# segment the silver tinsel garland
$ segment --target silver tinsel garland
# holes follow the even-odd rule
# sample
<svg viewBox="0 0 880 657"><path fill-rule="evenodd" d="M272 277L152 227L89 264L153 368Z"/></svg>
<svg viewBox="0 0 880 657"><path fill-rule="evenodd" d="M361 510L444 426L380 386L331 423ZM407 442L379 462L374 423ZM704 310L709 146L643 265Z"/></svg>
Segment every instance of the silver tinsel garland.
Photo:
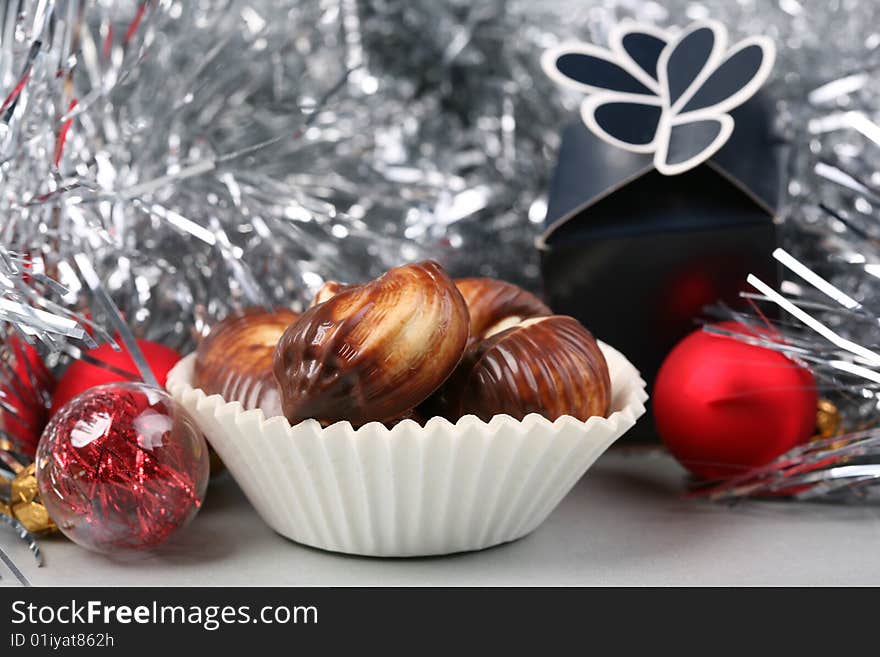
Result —
<svg viewBox="0 0 880 657"><path fill-rule="evenodd" d="M0 87L4 100L0 149L0 245L27 256L68 289L67 307L88 310L89 302L72 256L85 253L135 333L185 350L192 334L238 305L303 303L326 278L359 281L401 261L434 256L458 274L494 274L539 289L537 255L532 244L544 218L546 185L553 168L559 129L571 116L578 99L558 91L540 71L539 54L554 43L575 37L602 43L609 26L625 17L676 25L709 15L730 25L735 34L766 33L782 46L772 89L780 99L782 126L810 158L815 148L801 128L817 117L804 93L843 74L872 76L865 68L877 46L876 8L855 3L741 2L529 2L513 0L414 2L403 0L203 0L195 3L170 0L25 0L7 3L0 27ZM825 94L836 112L847 102L870 108L870 84L866 81L852 95ZM795 198L813 198L816 185L796 177Z"/></svg>
<svg viewBox="0 0 880 657"><path fill-rule="evenodd" d="M880 315L876 281L880 264L876 204L880 202L880 98L880 4L855 0L574 1L480 0L13 0L0 9L0 317L54 350L63 343L88 344L87 322L112 327L112 313L94 300L106 291L134 333L185 351L206 325L241 305L301 305L324 280L362 281L395 264L423 257L435 257L457 274L496 275L539 290L538 256L532 242L541 229L560 128L573 118L579 98L557 89L540 71L540 52L563 40L580 39L602 44L610 26L625 17L672 26L711 16L729 26L733 37L765 33L777 42L779 55L768 91L778 99L779 133L793 145L783 239L787 249L862 305L868 316ZM879 343L876 322L850 322L836 310L822 317L844 336L871 349ZM850 415L861 420L878 413L871 386L830 378L826 386L854 386L861 403ZM81 263L90 263L101 290L89 284ZM789 282L787 292L809 293Z"/></svg>
<svg viewBox="0 0 880 657"><path fill-rule="evenodd" d="M8 5L2 20L0 63L5 94L0 244L27 256L66 287L69 307L91 309L73 256L85 254L135 333L185 350L192 331L240 306L303 303L325 279L362 280L400 262L431 256L457 271L500 275L535 287L538 271L531 241L543 216L543 187L550 172L563 105L545 102L553 86L538 73L539 45L505 38L528 24L503 2L459 6L425 3L421 12L408 4L304 1L270 2L111 2L47 0Z"/></svg>

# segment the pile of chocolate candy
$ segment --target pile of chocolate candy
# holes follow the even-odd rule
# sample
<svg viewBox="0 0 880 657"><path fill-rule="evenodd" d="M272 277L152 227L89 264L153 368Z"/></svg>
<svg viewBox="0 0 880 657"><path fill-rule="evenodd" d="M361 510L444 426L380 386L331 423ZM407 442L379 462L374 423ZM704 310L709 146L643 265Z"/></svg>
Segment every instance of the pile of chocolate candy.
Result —
<svg viewBox="0 0 880 657"><path fill-rule="evenodd" d="M196 385L208 394L219 394L227 401L239 401L245 409L261 408L267 417L282 415L292 424L312 418L326 425L342 420L358 426L374 421L390 425L406 418L421 422L438 415L453 422L470 413L486 421L501 413L520 419L533 412L553 420L565 414L583 421L594 415L606 416L610 408L611 386L607 363L594 337L575 319L554 314L538 297L508 282L486 278L451 279L438 263L427 261L394 268L372 281L360 285L324 284L306 311L252 309L219 322L198 347L195 367Z"/></svg>

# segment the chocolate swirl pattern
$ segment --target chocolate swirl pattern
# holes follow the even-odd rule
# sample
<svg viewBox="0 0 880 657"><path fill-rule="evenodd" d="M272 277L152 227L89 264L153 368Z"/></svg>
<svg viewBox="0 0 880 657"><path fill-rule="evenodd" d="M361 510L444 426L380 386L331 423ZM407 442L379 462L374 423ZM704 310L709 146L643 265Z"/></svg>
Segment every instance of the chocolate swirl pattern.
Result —
<svg viewBox="0 0 880 657"><path fill-rule="evenodd" d="M583 421L594 415L605 417L610 409L611 387L607 364L594 338L581 324L571 317L555 315L529 319L479 342L466 353L458 369L432 401L432 408L454 421L464 415L473 414L486 421L499 414L507 414L520 421L529 413L537 413L551 420L568 415Z"/></svg>
<svg viewBox="0 0 880 657"><path fill-rule="evenodd" d="M372 421L390 422L407 414L442 384L459 363L467 341L469 320L467 306L455 285L440 265L432 260L394 268L370 283L344 287L324 302L310 308L286 330L274 352L274 373L280 385L283 413L292 424L308 418L316 418L324 424L347 420L356 426Z"/></svg>
<svg viewBox="0 0 880 657"><path fill-rule="evenodd" d="M470 316L470 329L469 346L476 342L529 318L552 315L552 310L533 294L511 283L491 278L461 278L454 281L467 304Z"/></svg>
<svg viewBox="0 0 880 657"><path fill-rule="evenodd" d="M196 383L208 394L218 394L228 401L240 401L244 409L261 408L267 417L282 415L279 390L272 369L272 360L276 344L289 325L299 318L299 314L286 309L271 311L260 309L250 309L241 314L230 316L218 323L198 347L195 366Z"/></svg>

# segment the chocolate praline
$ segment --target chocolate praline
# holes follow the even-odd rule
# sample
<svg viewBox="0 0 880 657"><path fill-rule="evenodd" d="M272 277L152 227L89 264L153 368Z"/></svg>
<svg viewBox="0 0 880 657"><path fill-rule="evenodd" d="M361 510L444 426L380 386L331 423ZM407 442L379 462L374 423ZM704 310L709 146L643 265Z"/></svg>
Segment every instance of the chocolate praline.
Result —
<svg viewBox="0 0 880 657"><path fill-rule="evenodd" d="M272 370L274 349L282 334L301 315L288 309L269 311L262 308L251 308L239 314L229 316L215 325L209 334L198 346L194 371L197 385L208 394L219 394L227 401L239 401L245 409L261 408L267 417L282 415L279 389Z"/></svg>
<svg viewBox="0 0 880 657"><path fill-rule="evenodd" d="M464 299L442 267L432 260L393 268L378 278L363 285L346 286L322 302L310 308L286 330L274 351L274 373L280 387L283 412L292 424L312 417L325 424L346 420L357 426L373 421L391 423L408 415L448 377L460 360L468 337L468 312Z"/></svg>
<svg viewBox="0 0 880 657"><path fill-rule="evenodd" d="M532 412L552 420L566 414L583 421L593 416L607 416L611 399L611 386L607 363L593 336L576 320L570 317L555 315L529 319L477 343L467 351L456 371L426 405L427 412L443 415L452 422L470 413L486 421L499 414L508 414L519 421Z"/></svg>
<svg viewBox="0 0 880 657"><path fill-rule="evenodd" d="M469 346L524 320L534 317L553 315L552 310L535 295L509 282L491 278L462 278L454 280L456 285L467 303L470 317Z"/></svg>

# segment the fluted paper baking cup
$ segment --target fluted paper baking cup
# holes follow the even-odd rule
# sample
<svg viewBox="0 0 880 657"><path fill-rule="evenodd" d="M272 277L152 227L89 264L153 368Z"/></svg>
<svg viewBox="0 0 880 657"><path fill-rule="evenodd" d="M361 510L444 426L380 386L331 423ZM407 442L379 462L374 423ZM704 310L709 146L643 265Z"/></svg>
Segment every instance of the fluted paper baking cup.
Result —
<svg viewBox="0 0 880 657"><path fill-rule="evenodd" d="M390 428L374 422L355 429L346 421L324 428L313 419L291 426L284 417L265 418L262 410L243 410L239 402L230 402L193 387L194 354L185 358L168 374L167 387L172 396L192 414L258 513L275 531L299 543L332 551L373 556L427 556L480 549L520 538L538 527L597 458L645 412L645 384L636 369L617 350L600 343L611 373L613 409L608 418L594 417L584 422L565 416L553 422L534 413L519 421L505 414L486 422L467 415L454 424L442 418L431 418L424 426L407 419Z"/></svg>

